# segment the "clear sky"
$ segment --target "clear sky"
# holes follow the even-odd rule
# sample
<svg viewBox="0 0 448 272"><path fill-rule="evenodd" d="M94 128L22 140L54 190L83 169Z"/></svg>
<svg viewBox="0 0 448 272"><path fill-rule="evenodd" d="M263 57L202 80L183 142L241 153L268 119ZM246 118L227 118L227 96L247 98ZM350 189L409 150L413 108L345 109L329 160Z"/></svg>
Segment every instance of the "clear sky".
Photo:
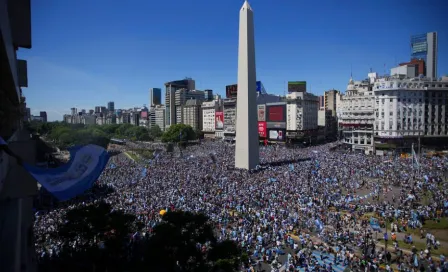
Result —
<svg viewBox="0 0 448 272"><path fill-rule="evenodd" d="M114 101L117 109L149 104L148 90L152 87L163 87L164 82L191 77L196 80L196 89L213 89L216 93L224 94L225 86L237 82L238 15L244 0L130 0L126 1L110 0L32 0L32 19L33 49L19 49L19 57L28 60L29 87L23 90L33 114L39 111L47 111L49 120L62 120L62 115L69 112L69 108L88 109ZM370 69L382 74L400 62L408 61L410 53L410 35L437 31L439 36L439 76L448 73L448 31L444 0L378 0L374 1L358 0L250 0L254 12L255 27L257 79L261 80L269 93L284 94L286 81L306 80L308 91L320 96L327 89L335 88L344 91L352 69L355 80L365 78Z"/></svg>

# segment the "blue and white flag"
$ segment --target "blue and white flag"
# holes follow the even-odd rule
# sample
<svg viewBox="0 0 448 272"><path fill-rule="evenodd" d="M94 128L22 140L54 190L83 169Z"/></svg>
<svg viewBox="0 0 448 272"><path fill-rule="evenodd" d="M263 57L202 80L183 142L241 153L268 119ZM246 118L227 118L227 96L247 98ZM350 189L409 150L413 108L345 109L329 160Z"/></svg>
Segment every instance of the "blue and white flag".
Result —
<svg viewBox="0 0 448 272"><path fill-rule="evenodd" d="M109 159L109 155L105 149L96 145L87 145L85 146L77 146L70 149L69 151L71 155L70 161L66 164L57 168L41 168L34 166L25 164L24 167L44 188L59 200L62 201L68 200L81 194L92 187L104 169Z"/></svg>

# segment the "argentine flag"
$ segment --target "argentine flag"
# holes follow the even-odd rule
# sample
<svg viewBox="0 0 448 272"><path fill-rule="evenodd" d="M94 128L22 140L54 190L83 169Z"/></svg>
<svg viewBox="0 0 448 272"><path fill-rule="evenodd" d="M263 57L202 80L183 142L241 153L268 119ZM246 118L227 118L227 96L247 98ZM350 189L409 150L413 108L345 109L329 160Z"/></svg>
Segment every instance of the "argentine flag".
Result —
<svg viewBox="0 0 448 272"><path fill-rule="evenodd" d="M96 145L88 145L84 146L77 146L70 149L69 150L71 156L70 161L66 164L57 168L42 168L26 164L24 164L24 168L49 192L61 201L66 201L79 195L91 188L103 171L109 159L109 153L103 148Z"/></svg>

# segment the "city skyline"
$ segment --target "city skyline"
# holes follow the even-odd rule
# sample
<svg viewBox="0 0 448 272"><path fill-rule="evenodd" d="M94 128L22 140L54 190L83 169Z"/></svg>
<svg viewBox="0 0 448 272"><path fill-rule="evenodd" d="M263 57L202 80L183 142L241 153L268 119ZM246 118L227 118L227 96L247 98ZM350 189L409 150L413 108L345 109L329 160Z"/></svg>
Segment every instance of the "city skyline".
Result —
<svg viewBox="0 0 448 272"><path fill-rule="evenodd" d="M18 55L28 61L29 87L23 90L32 112L47 111L49 121L58 120L73 107L88 109L111 100L117 103L116 108L126 108L145 104L149 106L148 88L163 88L164 82L189 76L196 80L197 90L212 89L215 93L224 95L226 85L236 82L236 64L233 60L237 57L237 34L238 10L243 1L212 3L198 0L198 5L192 6L180 1L170 1L161 3L137 1L129 15L121 14L122 6L111 3L106 11L101 3L84 1L56 5L32 2L33 34L33 50L19 50ZM351 73L360 80L371 69L383 75L399 63L409 61L411 36L433 31L438 31L438 76L448 73L447 49L448 39L447 31L437 19L441 12L436 0L424 5L412 0L405 8L396 3L381 1L374 6L354 1L342 5L328 1L321 1L320 5L304 3L286 2L272 10L272 2L256 2L254 8L259 16L254 20L259 30L255 38L258 45L257 54L257 80L261 80L269 93L283 94L286 80L307 80L308 91L320 96L325 90L333 88L344 91ZM178 12L190 14L193 19L181 24L175 22L163 23L162 15L154 11L170 9L175 17ZM181 39L192 46L181 45L175 39ZM293 12L300 12L302 16L293 16ZM221 11L209 14L208 9ZM151 13L140 17L139 12ZM421 18L418 24L414 22L416 17ZM119 14L122 19L114 20ZM387 3L387 9L380 3ZM209 27L203 28L205 21ZM332 18L330 24L326 18Z"/></svg>

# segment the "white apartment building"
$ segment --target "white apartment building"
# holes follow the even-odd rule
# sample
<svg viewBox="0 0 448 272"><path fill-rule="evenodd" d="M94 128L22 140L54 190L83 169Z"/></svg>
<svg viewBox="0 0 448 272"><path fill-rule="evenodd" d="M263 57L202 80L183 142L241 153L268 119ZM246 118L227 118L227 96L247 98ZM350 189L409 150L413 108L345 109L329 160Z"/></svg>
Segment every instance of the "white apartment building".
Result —
<svg viewBox="0 0 448 272"><path fill-rule="evenodd" d="M407 67L400 69L392 69L393 76L379 77L374 73L369 73L369 79L361 81L350 80L346 93L342 98L339 124L343 131L343 141L351 146L353 150L361 150L368 154L375 153L376 145L387 143L393 143L404 148L409 148L407 141L423 138L439 138L448 136L448 77L438 80L421 77L408 77L412 72L413 67Z"/></svg>
<svg viewBox="0 0 448 272"><path fill-rule="evenodd" d="M164 131L166 127L165 124L166 119L165 118L165 112L166 110L164 105L156 105L154 108L154 124L158 126L163 131Z"/></svg>
<svg viewBox="0 0 448 272"><path fill-rule="evenodd" d="M372 89L373 84L378 76L376 73L368 73L368 79L360 81L354 81L351 77L347 88L346 93L342 96L340 108L339 125L342 129L342 137L344 143L351 145L352 149L364 151L366 154L373 153L373 126L375 119L374 113L375 111L375 98Z"/></svg>
<svg viewBox="0 0 448 272"><path fill-rule="evenodd" d="M221 100L216 100L212 101L202 102L202 130L204 133L204 137L208 137L213 138L215 137L216 129L215 131L216 125L216 112L222 111L221 102Z"/></svg>
<svg viewBox="0 0 448 272"><path fill-rule="evenodd" d="M417 78L389 77L380 79L375 83L373 88L376 98L376 110L375 135L384 138L399 138L412 136L415 137L448 137L448 78L443 78L439 80L423 78Z"/></svg>
<svg viewBox="0 0 448 272"><path fill-rule="evenodd" d="M287 135L294 135L287 132L292 132L310 130L316 130L318 127L318 121L319 99L318 97L310 93L304 92L294 92L287 94L286 98L287 104L287 120L286 125Z"/></svg>

